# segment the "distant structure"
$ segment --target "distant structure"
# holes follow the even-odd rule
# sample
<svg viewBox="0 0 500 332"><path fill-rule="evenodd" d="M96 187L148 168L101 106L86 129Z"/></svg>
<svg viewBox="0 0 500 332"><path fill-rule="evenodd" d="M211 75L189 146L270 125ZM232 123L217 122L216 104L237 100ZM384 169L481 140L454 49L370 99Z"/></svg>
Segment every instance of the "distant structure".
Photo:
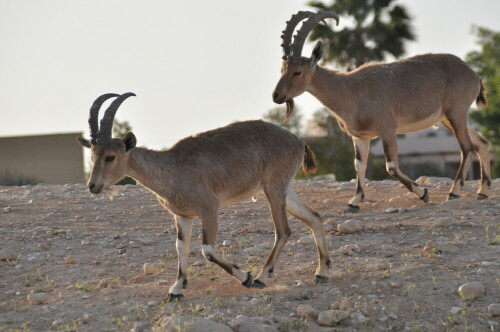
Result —
<svg viewBox="0 0 500 332"><path fill-rule="evenodd" d="M55 184L80 183L85 181L84 169L83 152L75 137L83 135L80 133L63 133L65 134L42 135L11 137L0 137L0 179L8 178L12 184L21 179L30 179L29 183L46 183Z"/></svg>

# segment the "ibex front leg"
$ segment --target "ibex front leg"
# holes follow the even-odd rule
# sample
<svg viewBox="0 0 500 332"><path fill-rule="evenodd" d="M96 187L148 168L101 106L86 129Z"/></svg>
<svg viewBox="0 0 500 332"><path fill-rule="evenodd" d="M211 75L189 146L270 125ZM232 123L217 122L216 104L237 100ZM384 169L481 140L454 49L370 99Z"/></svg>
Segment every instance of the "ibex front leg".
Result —
<svg viewBox="0 0 500 332"><path fill-rule="evenodd" d="M364 140L353 137L353 141L355 152L355 158L354 162L355 166L357 179L356 186L356 192L355 196L351 198L345 211L346 212L358 212L360 208L359 207L359 203L363 201L365 194L364 195L365 183L365 178L367 165L370 146L370 139Z"/></svg>
<svg viewBox="0 0 500 332"><path fill-rule="evenodd" d="M167 301L172 301L183 296L181 290L187 288L187 268L188 258L190 251L190 242L192 230L192 219L184 218L179 216L175 216L175 219L177 231L177 235L176 246L178 254L178 274L176 282L170 287L169 291L169 295Z"/></svg>
<svg viewBox="0 0 500 332"><path fill-rule="evenodd" d="M246 287L252 287L253 279L250 272L244 272L236 265L225 260L216 254L215 248L214 248L217 236L218 222L218 212L216 208L212 211L205 211L203 215L200 215L202 222L202 230L203 242L202 251L204 256L207 260L216 264L223 268L226 272L235 277Z"/></svg>
<svg viewBox="0 0 500 332"><path fill-rule="evenodd" d="M395 133L392 135L388 135L381 138L383 145L384 150L386 157L386 168L388 173L392 176L397 179L419 198L427 204L429 200L428 189L419 187L418 184L413 181L409 178L399 169L398 160L398 155L396 135Z"/></svg>
<svg viewBox="0 0 500 332"><path fill-rule="evenodd" d="M286 212L286 189L281 191L280 189L268 190L264 189L266 195L269 201L272 216L275 229L275 241L274 246L262 270L261 270L253 284L253 287L258 288L265 288L267 280L273 273L275 265L291 233L291 231L288 224Z"/></svg>

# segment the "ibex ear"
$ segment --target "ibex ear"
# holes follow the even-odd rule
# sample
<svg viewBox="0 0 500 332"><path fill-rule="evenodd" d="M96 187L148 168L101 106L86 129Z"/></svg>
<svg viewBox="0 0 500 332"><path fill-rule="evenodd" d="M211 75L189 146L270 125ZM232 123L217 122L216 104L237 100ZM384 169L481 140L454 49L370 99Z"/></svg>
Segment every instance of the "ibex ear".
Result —
<svg viewBox="0 0 500 332"><path fill-rule="evenodd" d="M131 132L128 132L124 138L125 148L126 146L126 151L128 151L135 147L137 142L135 135Z"/></svg>
<svg viewBox="0 0 500 332"><path fill-rule="evenodd" d="M78 143L84 147L89 148L91 147L90 141L86 139L85 140L82 136L78 136L80 137L77 137L77 141L80 142Z"/></svg>
<svg viewBox="0 0 500 332"><path fill-rule="evenodd" d="M313 68L322 57L323 53L323 43L320 41L318 41L311 55L311 62L310 64Z"/></svg>

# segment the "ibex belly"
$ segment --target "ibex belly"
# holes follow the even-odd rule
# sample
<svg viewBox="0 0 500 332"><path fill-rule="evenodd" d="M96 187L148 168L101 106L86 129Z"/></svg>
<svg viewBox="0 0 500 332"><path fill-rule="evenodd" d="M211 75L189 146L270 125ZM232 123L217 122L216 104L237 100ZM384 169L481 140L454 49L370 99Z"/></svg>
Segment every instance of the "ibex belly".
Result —
<svg viewBox="0 0 500 332"><path fill-rule="evenodd" d="M262 187L260 182L255 185L249 188L241 191L237 193L223 193L218 197L220 204L220 208L224 208L236 203L247 200L251 199L262 193Z"/></svg>
<svg viewBox="0 0 500 332"><path fill-rule="evenodd" d="M441 108L435 112L424 118L418 120L408 121L401 120L398 122L397 133L400 134L418 131L431 127L431 126L439 124L442 119L444 114Z"/></svg>

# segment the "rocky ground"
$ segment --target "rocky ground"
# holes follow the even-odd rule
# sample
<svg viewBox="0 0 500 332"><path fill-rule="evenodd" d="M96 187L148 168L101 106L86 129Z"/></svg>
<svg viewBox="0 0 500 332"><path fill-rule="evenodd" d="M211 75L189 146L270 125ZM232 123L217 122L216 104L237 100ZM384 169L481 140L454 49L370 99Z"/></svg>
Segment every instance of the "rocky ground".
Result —
<svg viewBox="0 0 500 332"><path fill-rule="evenodd" d="M266 289L246 289L217 266L205 262L201 253L200 222L195 222L189 270L189 287L179 303L165 303L170 284L175 280L177 262L173 219L156 201L153 195L141 186L119 186L114 200L89 194L83 185L44 185L0 188L0 331L46 331L50 330L115 331L323 331L499 331L500 275L500 180L494 180L490 200L475 201L476 182L468 182L461 200L445 202L451 180L439 178L420 178L420 182L431 190L430 204L421 203L396 181L368 182L367 200L358 214L344 214L343 210L354 189L354 183L304 180L293 183L302 198L324 216L330 253L333 264L328 282L320 285L313 282L317 256L312 237L307 227L295 218L289 218L293 233L275 270L275 277ZM255 275L263 264L275 238L265 196L260 196L256 202L246 201L221 211L218 249L227 258ZM354 233L338 233L339 224L351 227ZM148 274L143 273L146 262Z"/></svg>

